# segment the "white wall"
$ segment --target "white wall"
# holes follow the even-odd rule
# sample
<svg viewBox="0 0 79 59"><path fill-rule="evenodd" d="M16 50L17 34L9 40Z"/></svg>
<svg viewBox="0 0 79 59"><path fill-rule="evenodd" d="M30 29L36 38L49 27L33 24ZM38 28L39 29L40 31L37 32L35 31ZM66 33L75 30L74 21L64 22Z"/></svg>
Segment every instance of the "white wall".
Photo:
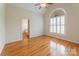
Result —
<svg viewBox="0 0 79 59"><path fill-rule="evenodd" d="M6 5L6 42L8 43L16 41L21 40L22 34L22 19L29 19L30 21L30 37L32 37L36 36L40 34L41 36L43 33L43 19L42 15L37 14L24 9L13 5L7 4Z"/></svg>
<svg viewBox="0 0 79 59"><path fill-rule="evenodd" d="M44 16L40 15L35 14L37 15L32 15L30 23L31 27L30 25L30 37L33 37L43 35L43 17Z"/></svg>
<svg viewBox="0 0 79 59"><path fill-rule="evenodd" d="M4 12L5 12L4 8L5 8L4 4L0 4L0 52L1 54L3 47L4 49L5 41L5 16Z"/></svg>
<svg viewBox="0 0 79 59"><path fill-rule="evenodd" d="M48 35L54 36L66 39L66 40L71 41L77 43L79 43L79 25L78 27L79 23L79 4L57 4L53 5L50 9L49 7L48 9L44 16L44 27L45 25L44 30L45 30L44 33ZM54 9L57 9L55 8L60 8L64 9L67 13L66 18L66 34L64 35L56 35L52 33L52 35L49 31L49 22L50 16Z"/></svg>

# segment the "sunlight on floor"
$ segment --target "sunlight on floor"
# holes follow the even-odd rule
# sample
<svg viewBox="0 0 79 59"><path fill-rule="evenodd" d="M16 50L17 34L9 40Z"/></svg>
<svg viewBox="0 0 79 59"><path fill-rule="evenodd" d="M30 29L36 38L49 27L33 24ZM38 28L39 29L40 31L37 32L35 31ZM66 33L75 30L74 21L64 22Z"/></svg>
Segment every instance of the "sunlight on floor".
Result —
<svg viewBox="0 0 79 59"><path fill-rule="evenodd" d="M66 53L66 49L65 46L64 46L60 44L55 43L57 42L50 41L50 52L52 52L51 55L66 55L65 51Z"/></svg>

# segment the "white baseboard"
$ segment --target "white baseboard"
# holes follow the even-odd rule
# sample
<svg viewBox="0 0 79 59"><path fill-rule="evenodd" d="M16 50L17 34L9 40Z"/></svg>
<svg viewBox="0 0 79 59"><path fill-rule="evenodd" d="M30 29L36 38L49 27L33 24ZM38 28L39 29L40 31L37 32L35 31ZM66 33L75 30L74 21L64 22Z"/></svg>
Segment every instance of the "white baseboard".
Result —
<svg viewBox="0 0 79 59"><path fill-rule="evenodd" d="M79 42L73 41L67 38L65 38L53 35L45 34L48 36L54 37L60 39L62 39L68 41L79 44Z"/></svg>
<svg viewBox="0 0 79 59"><path fill-rule="evenodd" d="M40 35L35 35L30 37L30 39L34 37L42 36L44 34L38 34Z"/></svg>
<svg viewBox="0 0 79 59"><path fill-rule="evenodd" d="M23 39L19 39L17 40L13 40L5 43L7 44L12 43L17 41L21 41Z"/></svg>
<svg viewBox="0 0 79 59"><path fill-rule="evenodd" d="M1 54L5 46L5 45L4 43L0 49L0 54Z"/></svg>

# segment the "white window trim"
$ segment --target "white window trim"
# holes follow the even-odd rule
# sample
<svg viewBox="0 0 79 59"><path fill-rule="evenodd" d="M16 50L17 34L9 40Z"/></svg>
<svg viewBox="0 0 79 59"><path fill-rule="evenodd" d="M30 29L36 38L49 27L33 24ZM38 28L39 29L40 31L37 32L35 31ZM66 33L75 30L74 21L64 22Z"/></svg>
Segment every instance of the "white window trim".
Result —
<svg viewBox="0 0 79 59"><path fill-rule="evenodd" d="M63 15L64 16L64 24L63 25L64 25L64 33L61 32L61 23L60 23L60 33L57 33L57 20L56 20L56 32L54 32L53 30L51 31L51 26L54 26L50 24L50 33L53 33L53 34L61 34L61 35L65 35L65 16ZM55 16L55 17L58 17L58 16ZM62 15L60 16L59 17L61 17ZM60 20L60 22L62 21ZM50 21L51 21L51 18ZM57 18L56 18L57 19ZM51 23L51 22L50 23Z"/></svg>

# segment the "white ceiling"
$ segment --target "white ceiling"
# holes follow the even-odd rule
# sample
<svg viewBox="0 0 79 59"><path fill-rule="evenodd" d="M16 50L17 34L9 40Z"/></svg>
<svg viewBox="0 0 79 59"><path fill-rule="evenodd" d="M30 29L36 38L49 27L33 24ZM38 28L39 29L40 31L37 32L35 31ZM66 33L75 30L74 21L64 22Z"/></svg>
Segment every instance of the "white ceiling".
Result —
<svg viewBox="0 0 79 59"><path fill-rule="evenodd" d="M43 8L41 9L40 10L38 6L35 6L35 3L12 3L9 5L14 5L28 10L34 12L34 13L43 14L45 13L47 9ZM74 6L79 5L79 4L75 3L77 4L74 3L70 4L66 3L62 3L62 5L70 5ZM55 4L51 6L51 7L56 5L57 4L59 3L53 3ZM48 7L48 9L49 9L49 8Z"/></svg>
<svg viewBox="0 0 79 59"><path fill-rule="evenodd" d="M36 13L43 14L45 13L46 9L45 8L39 9L39 7L37 5L36 7L34 3L13 3L10 5L13 5L26 9Z"/></svg>

